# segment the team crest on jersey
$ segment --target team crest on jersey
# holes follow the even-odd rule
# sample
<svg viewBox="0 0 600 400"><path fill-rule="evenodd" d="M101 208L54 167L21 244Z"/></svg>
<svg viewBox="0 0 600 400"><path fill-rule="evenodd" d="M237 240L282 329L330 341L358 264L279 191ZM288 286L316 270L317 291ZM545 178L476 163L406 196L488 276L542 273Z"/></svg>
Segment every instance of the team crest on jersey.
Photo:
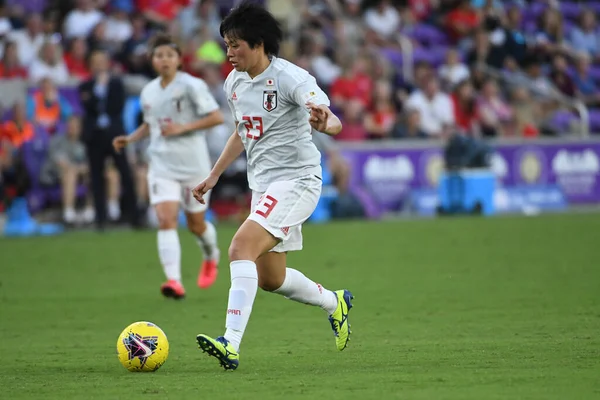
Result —
<svg viewBox="0 0 600 400"><path fill-rule="evenodd" d="M263 94L263 107L267 112L271 112L277 108L277 91L273 90L265 90Z"/></svg>

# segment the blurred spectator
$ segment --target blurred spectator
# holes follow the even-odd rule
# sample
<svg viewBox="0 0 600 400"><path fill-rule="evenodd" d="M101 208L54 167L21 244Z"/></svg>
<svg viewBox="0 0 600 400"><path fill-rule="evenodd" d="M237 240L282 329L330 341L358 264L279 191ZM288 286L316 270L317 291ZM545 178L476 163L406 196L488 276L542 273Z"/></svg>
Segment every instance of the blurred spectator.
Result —
<svg viewBox="0 0 600 400"><path fill-rule="evenodd" d="M542 111L538 103L533 100L529 91L524 87L518 87L513 90L512 99L512 103L514 110L514 117L516 134L525 137L537 137L539 134L538 126L542 123Z"/></svg>
<svg viewBox="0 0 600 400"><path fill-rule="evenodd" d="M445 21L446 28L452 42L458 45L463 39L467 38L474 33L479 26L481 21L480 16L471 4L471 0L461 0L458 6L447 14Z"/></svg>
<svg viewBox="0 0 600 400"><path fill-rule="evenodd" d="M357 99L352 99L344 104L342 119L343 125L343 130L339 134L335 136L335 140L346 141L364 141L367 137L363 122L363 117L365 108L362 102Z"/></svg>
<svg viewBox="0 0 600 400"><path fill-rule="evenodd" d="M473 86L469 80L462 80L455 88L451 96L453 107L454 117L457 129L462 133L469 136L479 136L480 134L479 112L478 111L476 95Z"/></svg>
<svg viewBox="0 0 600 400"><path fill-rule="evenodd" d="M193 37L201 27L207 27L212 38L220 38L220 28L221 18L214 0L195 0L195 4L185 8L179 13L179 19L181 27L181 33L183 38L187 40Z"/></svg>
<svg viewBox="0 0 600 400"><path fill-rule="evenodd" d="M392 136L399 139L427 139L428 135L421 129L421 115L419 109L407 109L402 115L402 119L396 125L393 131Z"/></svg>
<svg viewBox="0 0 600 400"><path fill-rule="evenodd" d="M135 188L129 163L124 153L116 153L112 146L112 139L124 133L122 113L125 103L125 90L122 82L118 77L110 75L110 61L107 53L96 49L90 56L90 67L93 77L80 86L80 95L83 107L85 111L83 140L87 148L87 154L90 167L92 190L94 200L96 224L99 229L103 229L107 220L105 174L105 160L110 154L121 177L124 204L132 225L139 226L139 216L136 197Z"/></svg>
<svg viewBox="0 0 600 400"><path fill-rule="evenodd" d="M91 200L91 195L89 191L86 197L86 205L83 211L79 214L75 211L77 187L81 183L89 183L89 174L85 146L80 140L81 124L79 117L73 116L68 121L65 134L55 135L50 142L47 159L42 168L40 180L44 185L53 186L60 184L62 192L63 220L70 224L78 222L91 223L94 219L94 211ZM120 216L120 209L118 200L119 190L119 184L118 177L114 168L109 168L106 175L106 181L108 188L108 212L110 220L118 220Z"/></svg>
<svg viewBox="0 0 600 400"><path fill-rule="evenodd" d="M106 28L105 39L111 43L111 47L118 48L125 42L130 39L133 33L133 28L127 12L127 7L117 5L111 7L111 12L106 20Z"/></svg>
<svg viewBox="0 0 600 400"><path fill-rule="evenodd" d="M150 22L161 28L165 28L169 23L175 19L181 9L189 4L190 0L137 0L136 4L138 9L145 17Z"/></svg>
<svg viewBox="0 0 600 400"><path fill-rule="evenodd" d="M370 36L375 43L384 44L396 41L395 35L399 32L401 22L399 13L389 0L378 0L374 6L367 9L364 15L364 19L366 26L370 31Z"/></svg>
<svg viewBox="0 0 600 400"><path fill-rule="evenodd" d="M27 67L32 63L37 56L45 40L45 36L42 30L42 20L41 15L35 13L28 15L26 23L26 28L24 29L11 32L9 36L10 40L16 43L18 53L18 57L21 65Z"/></svg>
<svg viewBox="0 0 600 400"><path fill-rule="evenodd" d="M32 123L27 120L26 110L24 105L20 103L16 103L13 108L13 114L11 119L3 123L0 129L0 141L8 141L13 149L18 149L25 143L33 139L34 135L34 127Z"/></svg>
<svg viewBox="0 0 600 400"><path fill-rule="evenodd" d="M340 67L333 62L326 54L326 40L324 35L319 32L310 33L308 48L308 55L310 64L310 68L318 82L323 86L328 87L340 76L342 71Z"/></svg>
<svg viewBox="0 0 600 400"><path fill-rule="evenodd" d="M420 129L430 137L442 138L449 134L454 127L454 116L452 102L449 96L440 90L439 85L439 81L435 75L431 75L427 80L422 89L412 93L407 100L406 105L406 110L418 110L420 114Z"/></svg>
<svg viewBox="0 0 600 400"><path fill-rule="evenodd" d="M67 14L64 23L64 33L66 38L70 39L78 37L88 37L96 25L101 22L104 17L104 14L95 8L93 0L75 0L76 7Z"/></svg>
<svg viewBox="0 0 600 400"><path fill-rule="evenodd" d="M88 45L84 38L75 38L70 43L67 51L64 56L64 61L70 75L80 80L85 80L90 77L90 73L87 62Z"/></svg>
<svg viewBox="0 0 600 400"><path fill-rule="evenodd" d="M396 121L396 111L392 99L392 89L390 83L384 80L379 80L375 85L373 105L373 109L366 114L365 118L364 127L370 139L384 139L390 136Z"/></svg>
<svg viewBox="0 0 600 400"><path fill-rule="evenodd" d="M2 62L0 64L0 79L20 79L27 78L28 74L27 70L21 66L18 57L18 51L16 42L9 41L5 44L3 57L2 58Z"/></svg>
<svg viewBox="0 0 600 400"><path fill-rule="evenodd" d="M496 81L492 79L488 79L484 84L477 106L481 125L481 131L484 136L489 137L506 136L510 135L510 124L513 120L513 114L510 107L500 96Z"/></svg>
<svg viewBox="0 0 600 400"><path fill-rule="evenodd" d="M40 50L38 56L32 63L29 69L29 80L35 84L39 83L41 79L48 78L58 85L66 84L69 79L69 74L62 57L62 50L55 40L46 40Z"/></svg>
<svg viewBox="0 0 600 400"><path fill-rule="evenodd" d="M336 19L335 34L335 38L336 48L340 49L342 54L355 54L356 51L365 40L365 27L361 18L361 0L343 0L343 13Z"/></svg>
<svg viewBox="0 0 600 400"><path fill-rule="evenodd" d="M587 55L582 55L577 59L575 71L573 77L573 81L576 87L577 97L589 106L600 106L600 91L596 83L589 73L591 58Z"/></svg>
<svg viewBox="0 0 600 400"><path fill-rule="evenodd" d="M565 57L559 54L554 57L553 62L552 69L550 73L550 78L551 82L555 85L557 89L565 95L570 97L574 97L576 92L575 85L568 72L568 65Z"/></svg>
<svg viewBox="0 0 600 400"><path fill-rule="evenodd" d="M591 10L585 9L581 14L579 18L578 25L572 29L570 36L570 43L572 48L576 51L586 53L595 59L600 59L600 34L598 30L597 22L595 13Z"/></svg>
<svg viewBox="0 0 600 400"><path fill-rule="evenodd" d="M549 61L554 54L564 53L569 49L565 41L563 17L559 10L552 7L548 7L543 11L538 20L538 31L535 37L537 51L543 54L546 61Z"/></svg>
<svg viewBox="0 0 600 400"><path fill-rule="evenodd" d="M148 60L148 53L147 42L149 38L149 35L146 29L146 24L147 22L143 15L139 14L135 14L132 18L132 24L133 32L131 38L124 43L121 53L119 57L121 62L128 73L135 75L142 75L148 77L153 77L154 73Z"/></svg>
<svg viewBox="0 0 600 400"><path fill-rule="evenodd" d="M420 21L425 20L430 17L433 12L438 0L408 0L409 8L413 17L416 21Z"/></svg>
<svg viewBox="0 0 600 400"><path fill-rule="evenodd" d="M369 74L369 61L365 58L361 56L357 58L347 59L342 71L342 75L333 82L330 88L330 97L333 105L339 109L344 107L347 102L356 99L360 101L365 108L370 107L373 84Z"/></svg>
<svg viewBox="0 0 600 400"><path fill-rule="evenodd" d="M40 126L44 127L50 134L54 134L61 123L65 123L67 119L72 113L72 108L68 102L60 94L56 86L50 78L43 78L40 83L39 89L31 93L27 98L27 119Z"/></svg>
<svg viewBox="0 0 600 400"><path fill-rule="evenodd" d="M452 87L458 83L466 79L471 75L466 65L461 62L459 52L455 49L448 49L446 56L446 63L439 68L439 76L443 84L448 87Z"/></svg>

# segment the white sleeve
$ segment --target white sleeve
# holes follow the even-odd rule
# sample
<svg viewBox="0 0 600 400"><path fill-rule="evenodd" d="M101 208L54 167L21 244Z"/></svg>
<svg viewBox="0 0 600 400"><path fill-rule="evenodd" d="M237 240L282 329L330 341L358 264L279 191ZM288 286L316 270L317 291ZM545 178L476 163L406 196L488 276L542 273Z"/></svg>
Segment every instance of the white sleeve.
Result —
<svg viewBox="0 0 600 400"><path fill-rule="evenodd" d="M209 88L203 80L197 78L190 80L188 87L188 95L192 102L198 115L205 115L219 109L218 104L210 92Z"/></svg>
<svg viewBox="0 0 600 400"><path fill-rule="evenodd" d="M305 104L311 102L317 105L330 105L330 101L328 97L317 84L315 78L309 75L308 79L294 87L291 96L290 96L295 103L301 107L308 109Z"/></svg>

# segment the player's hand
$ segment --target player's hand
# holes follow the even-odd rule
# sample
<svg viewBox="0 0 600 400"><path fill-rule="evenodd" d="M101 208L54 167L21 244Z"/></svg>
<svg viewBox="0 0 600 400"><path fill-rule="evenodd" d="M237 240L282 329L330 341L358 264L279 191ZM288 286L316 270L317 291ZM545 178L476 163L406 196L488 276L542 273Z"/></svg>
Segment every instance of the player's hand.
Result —
<svg viewBox="0 0 600 400"><path fill-rule="evenodd" d="M124 135L120 136L118 136L113 139L112 143L113 147L116 152L116 153L120 153L123 148L129 144L129 137Z"/></svg>
<svg viewBox="0 0 600 400"><path fill-rule="evenodd" d="M205 204L204 195L210 190L215 187L215 186L218 181L219 177L217 176L210 175L192 190L192 193L195 199L202 204Z"/></svg>
<svg viewBox="0 0 600 400"><path fill-rule="evenodd" d="M170 124L166 124L161 127L161 134L164 136L174 136L182 134L185 131L182 124L178 124L168 123Z"/></svg>
<svg viewBox="0 0 600 400"><path fill-rule="evenodd" d="M309 122L312 128L320 132L324 132L326 131L329 113L328 112L328 107L325 105L320 105L318 106L311 102L307 102L306 105L310 110Z"/></svg>

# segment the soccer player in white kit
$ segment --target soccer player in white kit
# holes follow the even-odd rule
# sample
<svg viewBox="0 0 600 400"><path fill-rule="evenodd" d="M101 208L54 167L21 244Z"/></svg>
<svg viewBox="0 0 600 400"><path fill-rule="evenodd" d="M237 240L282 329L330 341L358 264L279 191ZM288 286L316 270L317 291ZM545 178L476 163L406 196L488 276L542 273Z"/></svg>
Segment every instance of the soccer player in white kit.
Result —
<svg viewBox="0 0 600 400"><path fill-rule="evenodd" d="M286 252L302 250L301 224L312 214L320 197L322 184L321 179L320 154L311 138L312 129L331 135L337 135L342 129L341 121L328 109L329 100L308 72L289 62L276 57L283 32L270 12L260 6L243 2L223 20L220 30L227 47L227 55L234 68L223 85L237 126L208 177L194 189L194 196L202 203L206 203L205 194L214 187L223 172L245 149L248 161L248 180L253 193L251 214L233 237L229 250L231 281L227 309L225 335L215 338L202 334L196 336L200 349L217 359L226 370L236 369L239 364L239 347L251 313L258 287L298 302L320 307L327 312L335 336L337 349L341 351L346 347L350 332L347 318L351 305L352 294L348 290L329 291L300 272L286 266Z"/></svg>
<svg viewBox="0 0 600 400"><path fill-rule="evenodd" d="M205 130L223 123L223 115L204 81L178 70L181 64L181 50L168 35L159 34L150 42L152 64L159 76L150 82L143 88L140 99L144 117L144 123L129 136L121 136L114 139L113 144L118 152L125 146L150 135L148 150L149 163L148 178L150 201L156 211L159 223L157 241L159 258L168 281L161 286L163 296L179 299L185 297L185 290L181 280L181 250L177 228L179 207L184 207L188 229L195 235L204 257L197 283L200 288L207 288L216 281L218 260L220 256L215 227L205 219L206 204L201 204L194 200L192 189L209 175L212 166L205 137Z"/></svg>

